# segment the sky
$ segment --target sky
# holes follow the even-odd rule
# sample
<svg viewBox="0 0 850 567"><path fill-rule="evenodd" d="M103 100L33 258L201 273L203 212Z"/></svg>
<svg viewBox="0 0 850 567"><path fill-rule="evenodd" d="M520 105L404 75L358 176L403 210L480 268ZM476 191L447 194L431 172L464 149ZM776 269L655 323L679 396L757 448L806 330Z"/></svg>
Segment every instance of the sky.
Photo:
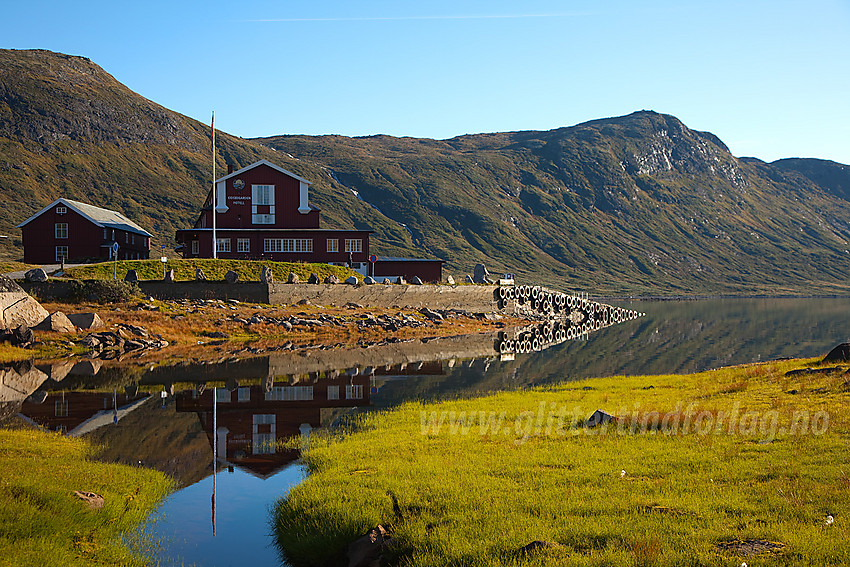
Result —
<svg viewBox="0 0 850 567"><path fill-rule="evenodd" d="M786 157L815 157L850 164L850 0L801 0L511 1L249 0L239 2L163 0L141 2L30 0L5 3L0 24L0 48L41 49L88 57L134 91L167 108L207 123L215 110L217 129L245 138L286 134L394 135L443 139L470 133L551 129L647 109L676 116L692 129L714 132L735 154L771 161Z"/></svg>

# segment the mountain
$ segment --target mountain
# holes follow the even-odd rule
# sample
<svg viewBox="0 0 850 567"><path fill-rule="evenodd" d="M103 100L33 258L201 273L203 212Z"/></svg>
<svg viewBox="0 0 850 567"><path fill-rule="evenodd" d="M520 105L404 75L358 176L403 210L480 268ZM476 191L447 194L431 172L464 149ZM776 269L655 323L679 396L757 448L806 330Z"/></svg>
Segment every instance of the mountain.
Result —
<svg viewBox="0 0 850 567"><path fill-rule="evenodd" d="M446 273L467 274L475 262L484 262L493 273L512 272L525 280L549 284L560 289L623 294L848 293L850 216L847 166L819 160L782 160L773 163L734 157L715 135L690 129L673 116L643 110L623 117L602 119L554 130L469 135L443 140L389 137L283 136L250 140L217 133L217 171L265 158L314 182L310 200L322 209L325 226L375 229L374 251L380 255L430 255L447 259ZM130 91L88 59L41 51L0 50L0 230L18 240L0 244L6 257L21 257L20 238L14 226L60 195L118 209L156 235L154 245L172 248L174 229L191 226L211 183L208 126L166 109Z"/></svg>

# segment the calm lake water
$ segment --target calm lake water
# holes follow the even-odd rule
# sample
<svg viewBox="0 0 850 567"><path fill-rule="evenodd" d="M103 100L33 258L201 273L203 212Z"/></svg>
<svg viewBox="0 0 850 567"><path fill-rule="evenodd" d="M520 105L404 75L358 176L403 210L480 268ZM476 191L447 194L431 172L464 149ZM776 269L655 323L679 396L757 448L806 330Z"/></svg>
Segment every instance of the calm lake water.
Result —
<svg viewBox="0 0 850 567"><path fill-rule="evenodd" d="M275 450L276 441L328 426L349 412L388 408L408 400L429 400L476 395L596 376L693 372L717 367L787 357L811 357L825 354L836 344L850 340L850 299L728 299L691 301L611 302L647 314L639 319L612 326L538 352L502 357L494 350L494 336L475 336L381 345L352 351L312 349L302 352L275 351L245 360L230 359L215 364L186 362L179 366L123 369L82 365L60 381L48 380L21 406L12 408L34 422L73 435L83 435L107 447L102 459L155 468L173 476L180 485L151 519L146 531L158 544L155 555L162 565L282 565L270 534L269 511L274 502L304 477L296 452ZM213 441L217 450L217 472L213 477ZM227 384L215 391L207 383ZM214 394L217 410L214 418L212 410Z"/></svg>

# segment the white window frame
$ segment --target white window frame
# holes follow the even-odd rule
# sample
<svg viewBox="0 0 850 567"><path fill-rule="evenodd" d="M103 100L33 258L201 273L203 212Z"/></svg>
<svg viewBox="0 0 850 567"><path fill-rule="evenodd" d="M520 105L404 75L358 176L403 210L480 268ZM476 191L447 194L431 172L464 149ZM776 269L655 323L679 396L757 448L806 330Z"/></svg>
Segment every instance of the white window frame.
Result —
<svg viewBox="0 0 850 567"><path fill-rule="evenodd" d="M265 393L265 401L312 401L314 393L313 386L274 386L271 390Z"/></svg>
<svg viewBox="0 0 850 567"><path fill-rule="evenodd" d="M248 253L250 252L250 238L237 238L237 252Z"/></svg>
<svg viewBox="0 0 850 567"><path fill-rule="evenodd" d="M339 400L339 385L329 385L327 389L327 400Z"/></svg>
<svg viewBox="0 0 850 567"><path fill-rule="evenodd" d="M275 185L256 184L252 186L252 224L275 224ZM258 213L258 206L269 206L268 213Z"/></svg>
<svg viewBox="0 0 850 567"><path fill-rule="evenodd" d="M55 256L56 260L54 261L61 263L63 257L67 261L69 254L69 248L67 245L55 246Z"/></svg>
<svg viewBox="0 0 850 567"><path fill-rule="evenodd" d="M357 399L363 399L363 385L355 384L346 385L346 400Z"/></svg>
<svg viewBox="0 0 850 567"><path fill-rule="evenodd" d="M363 240L361 239L345 239L345 253L357 253L362 252Z"/></svg>
<svg viewBox="0 0 850 567"><path fill-rule="evenodd" d="M335 238L333 239L327 239L326 244L326 252L339 252L339 239Z"/></svg>
<svg viewBox="0 0 850 567"><path fill-rule="evenodd" d="M277 252L283 252L283 239L275 238L270 238L268 239L264 239L264 252L270 253Z"/></svg>
<svg viewBox="0 0 850 567"><path fill-rule="evenodd" d="M55 223L55 227L54 234L56 239L68 239L68 235L69 231L68 223Z"/></svg>
<svg viewBox="0 0 850 567"><path fill-rule="evenodd" d="M226 388L218 388L215 390L216 402L219 403L228 403L232 402L232 392Z"/></svg>
<svg viewBox="0 0 850 567"><path fill-rule="evenodd" d="M68 400L64 399L57 399L54 403L54 415L57 417L68 417Z"/></svg>
<svg viewBox="0 0 850 567"><path fill-rule="evenodd" d="M67 213L67 208L64 206L57 206L56 209L56 214L63 215Z"/></svg>
<svg viewBox="0 0 850 567"><path fill-rule="evenodd" d="M237 402L250 402L250 391L251 391L250 387L239 387L237 390L238 394L237 395Z"/></svg>
<svg viewBox="0 0 850 567"><path fill-rule="evenodd" d="M216 238L216 252L224 252L228 253L231 252L231 238Z"/></svg>
<svg viewBox="0 0 850 567"><path fill-rule="evenodd" d="M197 240L192 240L191 243L191 254L195 256L199 255L199 241Z"/></svg>

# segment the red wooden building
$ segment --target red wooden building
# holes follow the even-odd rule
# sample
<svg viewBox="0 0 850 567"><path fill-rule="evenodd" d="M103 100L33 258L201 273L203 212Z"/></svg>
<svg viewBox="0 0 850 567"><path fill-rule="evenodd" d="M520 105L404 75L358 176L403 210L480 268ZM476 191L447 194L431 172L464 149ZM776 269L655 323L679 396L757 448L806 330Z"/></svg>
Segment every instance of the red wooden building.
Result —
<svg viewBox="0 0 850 567"><path fill-rule="evenodd" d="M309 203L309 181L265 160L261 160L229 174L215 181L215 236L217 257L233 259L267 259L273 261L325 263L337 265L349 265L363 275L370 275L370 231L322 229L320 225L320 210ZM213 197L210 193L193 228L177 230L176 235L178 247L184 258L210 258L213 254ZM393 265L403 259L381 259L375 265L383 264L386 275L403 275L410 280L416 274L425 281L440 281L442 260L414 260L422 264L414 264L409 260Z"/></svg>
<svg viewBox="0 0 850 567"><path fill-rule="evenodd" d="M49 264L64 261L75 262L112 259L113 245L118 244L118 259L149 259L151 234L119 212L60 197L49 205L17 226L21 229L24 249L24 262L34 264Z"/></svg>

